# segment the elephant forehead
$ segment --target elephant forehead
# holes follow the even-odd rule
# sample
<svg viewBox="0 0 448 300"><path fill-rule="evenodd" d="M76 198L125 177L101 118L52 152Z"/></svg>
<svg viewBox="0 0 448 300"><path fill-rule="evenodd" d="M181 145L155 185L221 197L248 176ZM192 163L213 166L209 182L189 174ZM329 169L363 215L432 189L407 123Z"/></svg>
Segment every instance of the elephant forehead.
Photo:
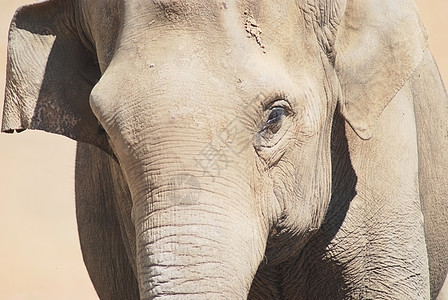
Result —
<svg viewBox="0 0 448 300"><path fill-rule="evenodd" d="M283 11L287 11L287 7L290 3L286 3L282 1L275 1L267 3L262 3L265 1L241 0L237 1L233 0L223 0L219 1L207 0L156 0L152 1L140 0L129 0L124 3L125 19L124 23L131 22L138 22L143 19L146 24L154 22L168 21L169 26L178 23L190 29L193 27L202 30L201 26L205 24L209 25L225 25L223 17L230 18L232 22L238 24L240 28L245 28L250 34L255 33L258 25L256 19L263 11L268 20L277 18ZM144 20L149 18L150 20Z"/></svg>
<svg viewBox="0 0 448 300"><path fill-rule="evenodd" d="M163 13L166 18L172 21L176 21L183 18L194 14L198 14L206 16L215 15L219 10L227 8L225 2L209 1L182 0L160 0L154 2Z"/></svg>

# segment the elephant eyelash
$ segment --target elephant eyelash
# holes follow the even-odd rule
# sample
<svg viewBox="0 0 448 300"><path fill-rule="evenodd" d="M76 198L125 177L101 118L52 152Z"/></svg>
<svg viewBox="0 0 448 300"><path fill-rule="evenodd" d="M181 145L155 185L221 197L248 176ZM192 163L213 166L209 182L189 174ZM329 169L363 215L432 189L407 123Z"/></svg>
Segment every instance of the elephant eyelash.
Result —
<svg viewBox="0 0 448 300"><path fill-rule="evenodd" d="M289 94L285 92L281 91L277 91L267 95L263 95L263 92L262 95L262 104L265 111L270 109L275 106L276 106L276 103L283 102L287 107L291 108L290 100L291 98Z"/></svg>

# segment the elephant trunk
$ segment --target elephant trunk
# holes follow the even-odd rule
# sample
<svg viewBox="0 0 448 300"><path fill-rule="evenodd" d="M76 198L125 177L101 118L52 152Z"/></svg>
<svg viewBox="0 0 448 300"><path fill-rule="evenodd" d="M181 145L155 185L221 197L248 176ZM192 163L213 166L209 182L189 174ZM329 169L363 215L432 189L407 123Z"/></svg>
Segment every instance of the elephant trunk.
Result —
<svg viewBox="0 0 448 300"><path fill-rule="evenodd" d="M183 101L181 95L175 94L168 98L164 97L133 105L140 108L135 114L120 116L122 120L137 119L139 124L150 116L146 128L114 122L105 128L114 143L114 148L130 190L133 203L132 217L136 235L136 266L141 299L167 298L212 299L222 298L233 299L248 294L254 276L264 256L270 221L263 216L267 209L266 203L256 188L256 165L251 165L253 154L252 141L243 139L226 128L219 133L207 120L216 124L231 124L231 114L224 114L222 119L210 119L210 115L218 115L197 98ZM193 113L185 108L173 123L172 107L186 107L182 103L188 100L197 102ZM143 109L146 105L150 106L147 110ZM100 104L103 98L98 98Z"/></svg>
<svg viewBox="0 0 448 300"><path fill-rule="evenodd" d="M187 298L202 299L237 298L248 294L253 278L264 254L266 238L256 217L254 208L241 199L241 193L231 193L229 187L220 187L217 182L210 184L199 182L198 177L179 175L167 180L165 185L152 189L151 194L134 201L134 222L136 226L137 266L141 298L146 299L171 298L180 299Z"/></svg>

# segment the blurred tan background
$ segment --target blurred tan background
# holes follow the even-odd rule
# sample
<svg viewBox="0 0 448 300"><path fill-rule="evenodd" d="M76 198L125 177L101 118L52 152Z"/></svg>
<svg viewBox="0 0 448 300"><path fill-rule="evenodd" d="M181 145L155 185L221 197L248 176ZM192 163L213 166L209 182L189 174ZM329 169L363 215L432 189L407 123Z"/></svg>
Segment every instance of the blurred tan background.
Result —
<svg viewBox="0 0 448 300"><path fill-rule="evenodd" d="M21 134L8 135L0 133L0 300L65 299L70 300L81 299L92 300L98 298L83 263L76 228L74 194L74 173L75 142L63 137L34 131L26 131ZM37 1L29 0L0 0L0 110L2 112L5 75L7 35L10 21L15 11L19 6Z"/></svg>
<svg viewBox="0 0 448 300"><path fill-rule="evenodd" d="M24 133L12 135L0 134L0 299L10 300L27 299L98 299L84 267L77 237L74 202L74 159L75 143L64 137L37 132L25 131ZM438 64L445 82L448 83L448 0L417 0L417 4L430 35L430 46ZM21 5L34 2L29 0L0 0L0 96L4 88L7 35L9 23L16 8ZM0 111L2 111L2 96L1 98Z"/></svg>

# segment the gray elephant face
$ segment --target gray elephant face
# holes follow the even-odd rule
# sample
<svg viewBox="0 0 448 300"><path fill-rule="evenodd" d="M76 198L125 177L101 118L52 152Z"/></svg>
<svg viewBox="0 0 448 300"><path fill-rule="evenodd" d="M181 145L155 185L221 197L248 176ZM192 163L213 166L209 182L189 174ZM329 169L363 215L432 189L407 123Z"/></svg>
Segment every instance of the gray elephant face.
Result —
<svg viewBox="0 0 448 300"><path fill-rule="evenodd" d="M143 298L166 294L213 293L217 288L229 297L247 295L270 238L279 242L266 253L271 264L287 259L292 249L297 252L307 239L320 225L325 215L331 192L330 142L333 116L338 105L343 116L361 138L368 139L381 112L419 63L426 44L414 5L407 0L386 1L379 8L374 1L163 1L74 1L50 1L23 8L17 14L11 25L6 96L3 131L33 128L66 135L79 141L95 145L117 158L132 194L133 212L132 220L136 233L136 272Z"/></svg>
<svg viewBox="0 0 448 300"><path fill-rule="evenodd" d="M269 4L259 9L252 5L213 3L206 4L173 2L153 3L128 1L118 11L113 28L89 27L100 17L88 11L103 11L105 3L90 3L91 8L83 12L91 45L99 40L102 52L97 54L103 74L91 93L90 103L95 114L108 134L113 148L135 194L146 194L149 188L145 182L166 184L176 178L191 177L203 190L225 178L238 178L240 193L249 194L250 187L256 187L250 196L241 200L260 204L259 213L268 217L267 224L277 223L280 218L294 232L303 234L316 227L324 215L330 192L329 179L329 134L337 95L334 80L323 67L331 68L299 7L292 3ZM112 32L115 27L120 28L119 34L103 39L103 32ZM302 16L297 21L289 15ZM140 170L143 164L148 171Z"/></svg>

